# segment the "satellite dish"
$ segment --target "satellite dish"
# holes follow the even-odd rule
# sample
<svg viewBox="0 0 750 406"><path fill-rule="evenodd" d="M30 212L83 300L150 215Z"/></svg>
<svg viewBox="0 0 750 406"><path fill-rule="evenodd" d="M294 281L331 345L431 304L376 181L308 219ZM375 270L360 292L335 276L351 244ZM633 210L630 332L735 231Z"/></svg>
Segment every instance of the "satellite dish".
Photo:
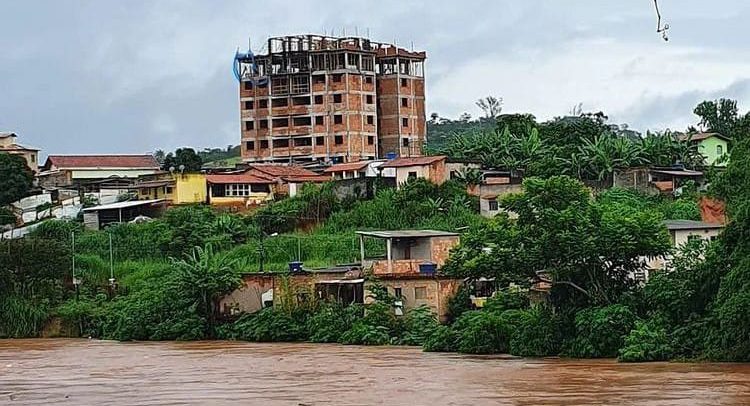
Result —
<svg viewBox="0 0 750 406"><path fill-rule="evenodd" d="M169 169L170 173L175 173L173 172L177 169L173 166L172 165Z"/></svg>
<svg viewBox="0 0 750 406"><path fill-rule="evenodd" d="M185 169L185 165L183 164L179 166L179 169L181 173L184 173Z"/></svg>

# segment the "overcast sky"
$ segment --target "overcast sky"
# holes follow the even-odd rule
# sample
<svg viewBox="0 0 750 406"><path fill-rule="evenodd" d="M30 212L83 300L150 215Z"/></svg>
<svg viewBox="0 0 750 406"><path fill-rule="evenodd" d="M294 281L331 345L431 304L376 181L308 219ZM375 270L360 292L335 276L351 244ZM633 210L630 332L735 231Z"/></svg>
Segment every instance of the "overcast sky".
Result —
<svg viewBox="0 0 750 406"><path fill-rule="evenodd" d="M139 153L182 146L207 147L239 143L238 88L230 69L235 48L246 48L249 37L256 52L269 36L304 33L367 33L375 40L427 51L427 111L454 118L464 111L479 115L473 101L488 94L504 97L504 112L529 112L541 119L567 114L578 102L588 111L605 111L613 122L627 123L634 129L682 129L697 121L690 111L701 100L722 97L736 98L745 110L750 96L750 2L743 0L659 0L662 14L671 27L667 43L656 32L656 19L652 0L627 0L349 1L330 0L322 1L68 1L0 0L0 129L20 133L20 142L42 148L44 153Z"/></svg>

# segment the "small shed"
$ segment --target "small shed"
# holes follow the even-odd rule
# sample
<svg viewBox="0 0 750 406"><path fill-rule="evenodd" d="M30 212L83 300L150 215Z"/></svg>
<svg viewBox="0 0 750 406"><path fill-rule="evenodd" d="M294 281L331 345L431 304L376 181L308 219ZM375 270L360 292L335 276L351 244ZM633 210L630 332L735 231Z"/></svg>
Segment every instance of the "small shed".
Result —
<svg viewBox="0 0 750 406"><path fill-rule="evenodd" d="M164 209L167 202L163 199L155 199L153 200L144 200L120 202L92 207L83 209L84 217L84 224L86 228L97 230L104 226L114 223L119 223L132 221L141 216L150 217L159 217Z"/></svg>

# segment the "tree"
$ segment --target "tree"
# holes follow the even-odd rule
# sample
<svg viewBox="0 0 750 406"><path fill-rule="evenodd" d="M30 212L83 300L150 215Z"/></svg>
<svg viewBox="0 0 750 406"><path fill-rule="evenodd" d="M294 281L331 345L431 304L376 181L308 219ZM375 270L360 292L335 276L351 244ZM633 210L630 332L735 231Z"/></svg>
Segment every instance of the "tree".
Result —
<svg viewBox="0 0 750 406"><path fill-rule="evenodd" d="M181 166L184 166L184 171L189 172L193 172L200 171L202 166L203 161L194 149L185 147L186 148L179 148L173 153L167 154L162 165L162 169L167 170L174 168L174 170L181 170Z"/></svg>
<svg viewBox="0 0 750 406"><path fill-rule="evenodd" d="M476 104L485 114L486 118L491 119L495 118L501 113L502 109L503 99L492 96L487 96L487 97L477 100Z"/></svg>
<svg viewBox="0 0 750 406"><path fill-rule="evenodd" d="M694 114L700 117L699 127L702 131L717 132L734 139L747 135L750 124L750 114L743 116L739 114L736 100L722 98L718 100L701 102L694 110Z"/></svg>
<svg viewBox="0 0 750 406"><path fill-rule="evenodd" d="M159 164L163 164L166 157L165 151L161 149L157 149L153 154L154 158L156 159Z"/></svg>
<svg viewBox="0 0 750 406"><path fill-rule="evenodd" d="M26 163L25 159L21 156L10 154L0 154L0 206L7 205L20 199L26 196L33 185L33 173Z"/></svg>

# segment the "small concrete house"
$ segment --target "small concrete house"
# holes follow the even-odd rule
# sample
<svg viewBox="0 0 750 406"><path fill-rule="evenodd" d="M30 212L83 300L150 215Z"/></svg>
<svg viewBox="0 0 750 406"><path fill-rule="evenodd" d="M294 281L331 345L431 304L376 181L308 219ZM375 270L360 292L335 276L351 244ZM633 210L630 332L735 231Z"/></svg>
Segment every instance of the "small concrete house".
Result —
<svg viewBox="0 0 750 406"><path fill-rule="evenodd" d="M39 149L21 145L16 143L17 135L11 132L0 132L0 153L5 153L13 155L18 155L24 158L28 167L35 173L38 171L38 157Z"/></svg>
<svg viewBox="0 0 750 406"><path fill-rule="evenodd" d="M427 157L404 158L397 158L387 162L379 167L385 170L391 168L395 170L397 188L411 179L422 178L426 179L436 184L441 184L445 182L446 178L446 156L425 156Z"/></svg>
<svg viewBox="0 0 750 406"><path fill-rule="evenodd" d="M330 174L332 180L339 180L360 178L367 177L396 177L396 172L394 168L387 168L381 169L381 166L387 162L386 160L364 160L362 161L338 164L330 166L324 170L324 174Z"/></svg>
<svg viewBox="0 0 750 406"><path fill-rule="evenodd" d="M115 178L126 179L133 179L146 175L154 175L161 172L159 164L153 156L149 155L49 155L38 176L40 186L49 188L60 187L94 185L98 190L98 184L102 181Z"/></svg>
<svg viewBox="0 0 750 406"><path fill-rule="evenodd" d="M699 153L704 157L706 165L726 166L728 161L724 159L723 162L719 162L727 155L730 142L730 138L718 133L698 133L696 134L687 134L679 136L679 139L683 141L688 141L693 144L697 144Z"/></svg>
<svg viewBox="0 0 750 406"><path fill-rule="evenodd" d="M206 175L202 173L174 173L164 172L157 175L140 177L137 181L129 187L138 192L138 200L165 199L169 205L174 205L204 203L207 201L207 188Z"/></svg>
<svg viewBox="0 0 750 406"><path fill-rule="evenodd" d="M700 171L689 170L679 166L662 168L661 167L645 168L632 168L615 170L612 179L612 186L615 187L635 189L645 193L655 193L674 194L684 182L690 181L700 184L704 178L704 173Z"/></svg>
<svg viewBox="0 0 750 406"><path fill-rule="evenodd" d="M248 174L269 180L274 182L274 194L279 195L287 195L293 198L305 183L323 183L331 180L329 177L318 174L301 166L295 165L265 164L252 164L247 171Z"/></svg>
<svg viewBox="0 0 750 406"><path fill-rule="evenodd" d="M711 241L715 240L724 228L724 224L713 223L709 223L701 221L685 220L667 220L663 222L669 233L671 243L674 248L678 248L690 241L694 239L701 239ZM657 258L652 258L648 260L648 267L652 270L657 270L664 269L672 257L659 257ZM646 274L645 278L649 277Z"/></svg>
<svg viewBox="0 0 750 406"><path fill-rule="evenodd" d="M208 195L207 200L210 205L222 207L233 207L239 209L246 209L252 207L261 205L273 199L274 195L272 188L277 182L267 177L254 175L250 171L238 173L219 173L206 175L205 178L208 188Z"/></svg>
<svg viewBox="0 0 750 406"><path fill-rule="evenodd" d="M451 249L459 244L459 235L455 233L431 230L399 230L395 231L359 231L363 271L370 271L375 280L365 282L365 304L370 300L368 292L374 284L384 285L390 293L400 299L401 306L396 308L397 314L404 314L410 309L423 305L429 306L442 322L446 320L448 313L448 301L457 292L463 281L459 279L441 276L439 270L447 260ZM384 240L386 254L385 258L367 258L365 254L365 238Z"/></svg>

